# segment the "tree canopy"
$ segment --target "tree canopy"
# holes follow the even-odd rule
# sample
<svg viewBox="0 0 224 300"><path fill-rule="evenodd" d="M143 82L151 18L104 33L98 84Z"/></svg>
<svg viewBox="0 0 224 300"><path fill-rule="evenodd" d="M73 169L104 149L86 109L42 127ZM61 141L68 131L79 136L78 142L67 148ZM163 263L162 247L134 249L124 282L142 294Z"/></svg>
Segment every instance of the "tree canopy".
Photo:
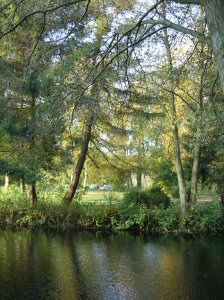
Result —
<svg viewBox="0 0 224 300"><path fill-rule="evenodd" d="M9 176L15 182L19 181L30 186L29 192L32 203L36 203L37 197L36 185L50 176L64 176L64 202L70 203L82 181L85 169L85 187L88 173L88 180L93 183L97 181L115 185L124 188L136 185L140 190L146 177L170 194L179 194L182 212L186 212L189 203L195 204L197 196L198 184L213 185L222 193L223 162L223 132L224 54L224 3L220 0L205 1L195 0L150 1L140 0L119 1L105 0L48 1L6 0L1 2L0 13L0 64L1 68L0 103L0 172L2 176ZM219 175L215 172L216 167Z"/></svg>

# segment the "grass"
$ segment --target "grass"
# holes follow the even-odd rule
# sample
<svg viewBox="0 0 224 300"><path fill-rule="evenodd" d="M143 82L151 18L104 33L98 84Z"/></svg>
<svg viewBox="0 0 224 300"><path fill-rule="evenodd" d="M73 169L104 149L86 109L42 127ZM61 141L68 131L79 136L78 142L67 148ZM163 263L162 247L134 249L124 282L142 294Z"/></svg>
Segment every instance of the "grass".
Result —
<svg viewBox="0 0 224 300"><path fill-rule="evenodd" d="M99 191L95 190L97 191L89 191L84 194L83 197L81 201L86 202L95 202L110 201L115 202L121 200L123 196L123 193L121 192L103 191Z"/></svg>
<svg viewBox="0 0 224 300"><path fill-rule="evenodd" d="M97 203L116 202L122 199L123 197L123 192L98 190L85 191L79 190L76 195L77 199L74 199L74 201L78 200L81 203ZM67 190L61 189L63 190L54 190L53 188L49 189L43 189L38 189L39 193L38 198L44 201L52 203L61 203L61 202L66 191Z"/></svg>

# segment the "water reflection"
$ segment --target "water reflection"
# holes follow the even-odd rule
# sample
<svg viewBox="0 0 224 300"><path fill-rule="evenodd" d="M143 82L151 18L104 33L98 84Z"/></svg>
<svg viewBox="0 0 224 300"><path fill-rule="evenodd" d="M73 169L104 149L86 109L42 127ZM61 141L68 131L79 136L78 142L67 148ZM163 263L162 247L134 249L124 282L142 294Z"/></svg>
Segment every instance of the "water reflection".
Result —
<svg viewBox="0 0 224 300"><path fill-rule="evenodd" d="M176 299L224 299L224 280L222 275L224 267L224 241L220 238L212 238L190 239L164 237L160 238L128 235L103 236L86 233L70 233L64 234L32 232L26 231L20 232L0 231L0 299L60 299L64 300L81 299L106 299L136 299L140 300L149 299L155 300Z"/></svg>

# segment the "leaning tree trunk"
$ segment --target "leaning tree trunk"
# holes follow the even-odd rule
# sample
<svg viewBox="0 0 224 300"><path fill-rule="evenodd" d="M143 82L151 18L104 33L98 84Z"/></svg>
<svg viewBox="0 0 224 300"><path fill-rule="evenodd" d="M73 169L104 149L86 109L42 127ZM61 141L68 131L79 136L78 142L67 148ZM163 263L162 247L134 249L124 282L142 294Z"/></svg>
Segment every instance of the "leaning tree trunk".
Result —
<svg viewBox="0 0 224 300"><path fill-rule="evenodd" d="M92 124L93 124L94 114L93 112L90 112L86 125L81 151L79 156L77 164L72 177L72 181L70 186L67 192L64 197L64 202L67 203L71 203L76 192L78 186L81 173L85 162L91 136Z"/></svg>

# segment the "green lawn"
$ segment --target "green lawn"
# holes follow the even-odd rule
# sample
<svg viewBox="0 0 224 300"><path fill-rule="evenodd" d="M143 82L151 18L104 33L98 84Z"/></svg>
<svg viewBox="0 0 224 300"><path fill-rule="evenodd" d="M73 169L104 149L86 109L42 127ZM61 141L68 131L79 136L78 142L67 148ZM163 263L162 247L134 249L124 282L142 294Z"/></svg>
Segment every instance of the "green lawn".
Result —
<svg viewBox="0 0 224 300"><path fill-rule="evenodd" d="M111 200L114 201L118 200L118 201L122 199L123 195L123 193L122 192L106 191L101 191L97 190L99 191L89 191L83 196L82 201L88 202L105 201Z"/></svg>

